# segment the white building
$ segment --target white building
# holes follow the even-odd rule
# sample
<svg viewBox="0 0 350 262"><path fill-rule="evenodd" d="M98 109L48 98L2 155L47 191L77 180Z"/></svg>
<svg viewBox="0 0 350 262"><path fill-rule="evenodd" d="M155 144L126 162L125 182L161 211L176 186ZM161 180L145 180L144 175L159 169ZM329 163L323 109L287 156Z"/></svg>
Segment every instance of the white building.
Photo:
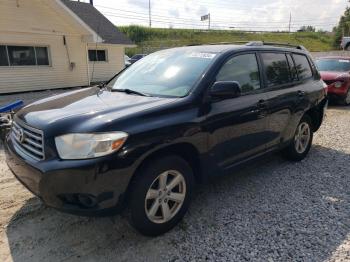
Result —
<svg viewBox="0 0 350 262"><path fill-rule="evenodd" d="M7 93L80 86L88 86L92 82L105 81L124 68L124 53L125 47L133 47L133 43L96 9L88 3L64 0L1 0L0 7L0 93Z"/></svg>

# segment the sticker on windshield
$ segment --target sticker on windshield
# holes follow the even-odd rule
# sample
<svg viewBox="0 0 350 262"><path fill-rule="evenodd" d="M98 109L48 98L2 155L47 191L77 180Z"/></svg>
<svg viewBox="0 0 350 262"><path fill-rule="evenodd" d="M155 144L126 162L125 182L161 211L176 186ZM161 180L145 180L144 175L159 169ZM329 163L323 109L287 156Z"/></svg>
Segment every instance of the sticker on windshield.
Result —
<svg viewBox="0 0 350 262"><path fill-rule="evenodd" d="M350 63L350 61L348 60L339 60L340 63Z"/></svg>
<svg viewBox="0 0 350 262"><path fill-rule="evenodd" d="M189 57L194 58L198 58L213 59L216 55L217 54L211 53L206 53L200 52L196 53L194 52L190 54L189 53Z"/></svg>

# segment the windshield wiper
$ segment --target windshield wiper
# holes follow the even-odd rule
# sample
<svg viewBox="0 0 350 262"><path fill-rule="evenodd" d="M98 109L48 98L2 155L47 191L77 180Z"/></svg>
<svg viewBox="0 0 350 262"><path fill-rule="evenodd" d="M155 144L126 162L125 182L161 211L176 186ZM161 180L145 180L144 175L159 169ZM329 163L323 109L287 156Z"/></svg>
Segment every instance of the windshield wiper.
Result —
<svg viewBox="0 0 350 262"><path fill-rule="evenodd" d="M145 93L139 92L134 90L128 89L112 89L112 92L123 92L127 94L135 94L137 95L150 97L150 95Z"/></svg>

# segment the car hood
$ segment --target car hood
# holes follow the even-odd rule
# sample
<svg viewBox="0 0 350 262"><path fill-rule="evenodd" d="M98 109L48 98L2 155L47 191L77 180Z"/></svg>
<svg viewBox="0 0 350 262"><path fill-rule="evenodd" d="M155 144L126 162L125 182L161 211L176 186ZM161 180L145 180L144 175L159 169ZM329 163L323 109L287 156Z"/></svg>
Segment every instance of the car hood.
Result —
<svg viewBox="0 0 350 262"><path fill-rule="evenodd" d="M341 72L325 71L321 71L320 73L323 81L329 81L341 79L348 78L350 77L350 74L345 72Z"/></svg>
<svg viewBox="0 0 350 262"><path fill-rule="evenodd" d="M102 90L97 87L92 87L55 96L46 99L40 100L25 107L16 114L16 118L21 120L33 127L41 129L47 129L47 127L56 128L60 128L68 122L78 125L82 125L84 121L89 120L98 125L100 121L109 122L117 120L122 117L128 116L132 114L144 111L148 109L166 104L177 99L153 97L149 97L127 94L119 92L111 92L107 90ZM66 121L68 119L71 121Z"/></svg>

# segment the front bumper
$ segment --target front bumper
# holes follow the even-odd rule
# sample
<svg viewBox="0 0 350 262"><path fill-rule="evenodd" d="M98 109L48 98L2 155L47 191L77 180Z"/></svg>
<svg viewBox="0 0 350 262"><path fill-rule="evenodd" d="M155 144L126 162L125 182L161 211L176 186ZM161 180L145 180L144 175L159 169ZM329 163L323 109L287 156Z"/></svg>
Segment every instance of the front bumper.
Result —
<svg viewBox="0 0 350 262"><path fill-rule="evenodd" d="M330 99L335 100L344 98L347 94L348 89L346 88L340 88L328 87L328 95Z"/></svg>
<svg viewBox="0 0 350 262"><path fill-rule="evenodd" d="M35 195L42 199L45 204L65 212L81 215L100 215L112 211L117 212L121 210L124 205L124 196L133 173L132 168L116 168L115 163L116 161L110 158L104 159L76 160L72 161L63 161L59 159L54 159L36 162L24 158L17 154L9 135L6 140L5 150L7 165L18 180L29 190Z"/></svg>

